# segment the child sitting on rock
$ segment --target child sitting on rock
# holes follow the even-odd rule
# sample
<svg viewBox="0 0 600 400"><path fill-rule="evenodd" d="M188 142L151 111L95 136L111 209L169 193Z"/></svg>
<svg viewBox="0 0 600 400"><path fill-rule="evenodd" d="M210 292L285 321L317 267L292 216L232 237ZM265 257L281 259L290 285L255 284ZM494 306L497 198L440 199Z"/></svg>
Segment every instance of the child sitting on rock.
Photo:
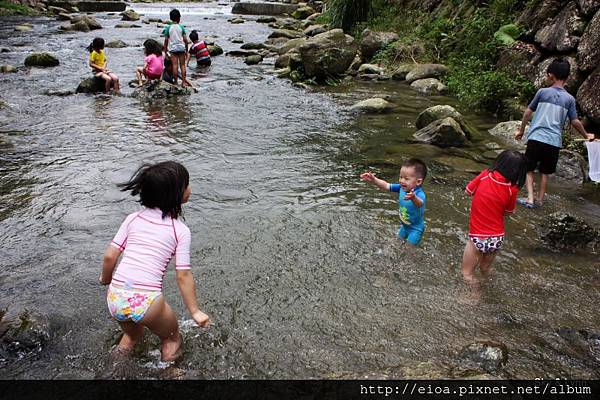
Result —
<svg viewBox="0 0 600 400"><path fill-rule="evenodd" d="M164 67L162 76L162 80L171 84L176 84L176 80L173 78L172 71L172 62L170 58L165 58L164 61ZM196 93L197 89L186 77L185 81L186 85L193 89ZM178 74L178 78L181 78L181 75Z"/></svg>
<svg viewBox="0 0 600 400"><path fill-rule="evenodd" d="M136 74L138 82L138 86L141 86L148 80L157 80L161 79L164 67L164 59L162 55L162 45L155 40L149 39L144 42L144 50L146 56L144 60L144 67L137 67ZM146 81L142 81L145 76Z"/></svg>
<svg viewBox="0 0 600 400"><path fill-rule="evenodd" d="M107 69L107 63L104 51L104 47L105 43L103 38L96 37L88 47L88 51L90 51L89 64L93 72L95 77L103 80L105 85L105 93L109 93L112 85L116 94L120 92L119 79L117 75Z"/></svg>

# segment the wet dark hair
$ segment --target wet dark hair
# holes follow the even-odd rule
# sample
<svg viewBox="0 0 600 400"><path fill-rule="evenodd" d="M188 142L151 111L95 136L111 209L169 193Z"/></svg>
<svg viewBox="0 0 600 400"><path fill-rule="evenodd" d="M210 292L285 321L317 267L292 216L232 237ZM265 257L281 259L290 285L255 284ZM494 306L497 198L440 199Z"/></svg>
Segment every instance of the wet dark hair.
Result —
<svg viewBox="0 0 600 400"><path fill-rule="evenodd" d="M507 180L518 187L522 187L525 183L527 172L527 159L524 154L514 150L506 150L499 154L489 169L490 172L497 171Z"/></svg>
<svg viewBox="0 0 600 400"><path fill-rule="evenodd" d="M424 162L419 159L415 158L410 159L403 162L402 167L411 167L415 169L415 172L418 178L425 179L427 174L427 168Z"/></svg>
<svg viewBox="0 0 600 400"><path fill-rule="evenodd" d="M182 213L182 204L184 193L189 184L189 174L186 168L179 163L172 161L167 161L154 164L144 164L135 172L128 182L121 183L117 185L122 191L131 191L132 196L140 195L140 203L147 208L159 208L162 212L162 218L169 216L173 218L178 218Z"/></svg>
<svg viewBox="0 0 600 400"><path fill-rule="evenodd" d="M162 55L163 47L159 42L153 39L147 39L143 44L145 50L145 54L147 55L154 54L157 56L161 56Z"/></svg>
<svg viewBox="0 0 600 400"><path fill-rule="evenodd" d="M551 62L547 69L547 74L552 74L559 80L563 80L563 81L567 79L570 73L570 63L566 60L561 58L557 58Z"/></svg>
<svg viewBox="0 0 600 400"><path fill-rule="evenodd" d="M192 30L189 35L190 40L195 41L197 41L199 37L198 34L199 33L195 30Z"/></svg>
<svg viewBox="0 0 600 400"><path fill-rule="evenodd" d="M95 51L99 51L103 49L104 49L105 43L104 39L99 37L97 37L93 39L93 40L87 48L86 48L90 53L95 50Z"/></svg>
<svg viewBox="0 0 600 400"><path fill-rule="evenodd" d="M176 22L180 22L181 16L180 12L176 9L172 9L174 10L171 10L169 16L171 21Z"/></svg>

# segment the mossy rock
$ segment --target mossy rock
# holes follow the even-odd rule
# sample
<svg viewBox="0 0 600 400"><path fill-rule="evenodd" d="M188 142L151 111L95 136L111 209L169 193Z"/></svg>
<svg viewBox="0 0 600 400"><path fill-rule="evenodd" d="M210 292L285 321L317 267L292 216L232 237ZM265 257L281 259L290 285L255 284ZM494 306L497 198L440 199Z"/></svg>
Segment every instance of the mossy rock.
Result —
<svg viewBox="0 0 600 400"><path fill-rule="evenodd" d="M515 43L516 39L520 34L520 29L514 24L508 24L499 28L499 30L494 33L494 38L498 41L504 45L511 45Z"/></svg>
<svg viewBox="0 0 600 400"><path fill-rule="evenodd" d="M31 54L26 58L24 63L26 66L47 67L54 67L59 65L59 61L56 57L51 54L44 52L39 53L35 53Z"/></svg>
<svg viewBox="0 0 600 400"><path fill-rule="evenodd" d="M209 45L207 46L210 56L212 57L216 56L221 55L225 52L223 50L219 45L215 44L212 44L214 45Z"/></svg>

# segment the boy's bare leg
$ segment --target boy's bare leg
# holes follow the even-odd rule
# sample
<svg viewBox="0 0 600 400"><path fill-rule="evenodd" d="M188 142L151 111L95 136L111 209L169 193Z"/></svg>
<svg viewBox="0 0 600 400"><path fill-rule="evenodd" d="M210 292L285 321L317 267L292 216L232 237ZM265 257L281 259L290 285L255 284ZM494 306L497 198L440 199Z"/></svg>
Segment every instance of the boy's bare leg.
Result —
<svg viewBox="0 0 600 400"><path fill-rule="evenodd" d="M172 72L173 82L176 86L177 85L178 75L178 70L179 66L178 61L178 56L176 55L172 55L170 56L171 62Z"/></svg>
<svg viewBox="0 0 600 400"><path fill-rule="evenodd" d="M534 203L534 171L529 171L531 172L527 172L526 181L527 195L528 195L527 199L529 199L527 201L532 204Z"/></svg>
<svg viewBox="0 0 600 400"><path fill-rule="evenodd" d="M188 83L187 84L186 71L187 73L186 69L185 54L181 54L178 58L179 58L179 64L181 69L182 75L182 86L186 86Z"/></svg>
<svg viewBox="0 0 600 400"><path fill-rule="evenodd" d="M549 175L545 174L539 174L541 175L540 182L540 186L538 194L538 199L537 199L539 206L543 205L544 197L546 192L548 180Z"/></svg>

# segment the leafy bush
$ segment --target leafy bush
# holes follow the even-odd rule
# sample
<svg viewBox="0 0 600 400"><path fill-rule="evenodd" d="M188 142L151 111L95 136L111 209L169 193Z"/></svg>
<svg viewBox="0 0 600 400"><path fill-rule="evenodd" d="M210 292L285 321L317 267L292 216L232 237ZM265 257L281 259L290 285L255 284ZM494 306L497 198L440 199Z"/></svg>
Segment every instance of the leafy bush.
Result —
<svg viewBox="0 0 600 400"><path fill-rule="evenodd" d="M33 15L37 13L32 9L30 7L18 4L15 4L4 1L0 1L0 15L11 15L15 14L26 15Z"/></svg>

